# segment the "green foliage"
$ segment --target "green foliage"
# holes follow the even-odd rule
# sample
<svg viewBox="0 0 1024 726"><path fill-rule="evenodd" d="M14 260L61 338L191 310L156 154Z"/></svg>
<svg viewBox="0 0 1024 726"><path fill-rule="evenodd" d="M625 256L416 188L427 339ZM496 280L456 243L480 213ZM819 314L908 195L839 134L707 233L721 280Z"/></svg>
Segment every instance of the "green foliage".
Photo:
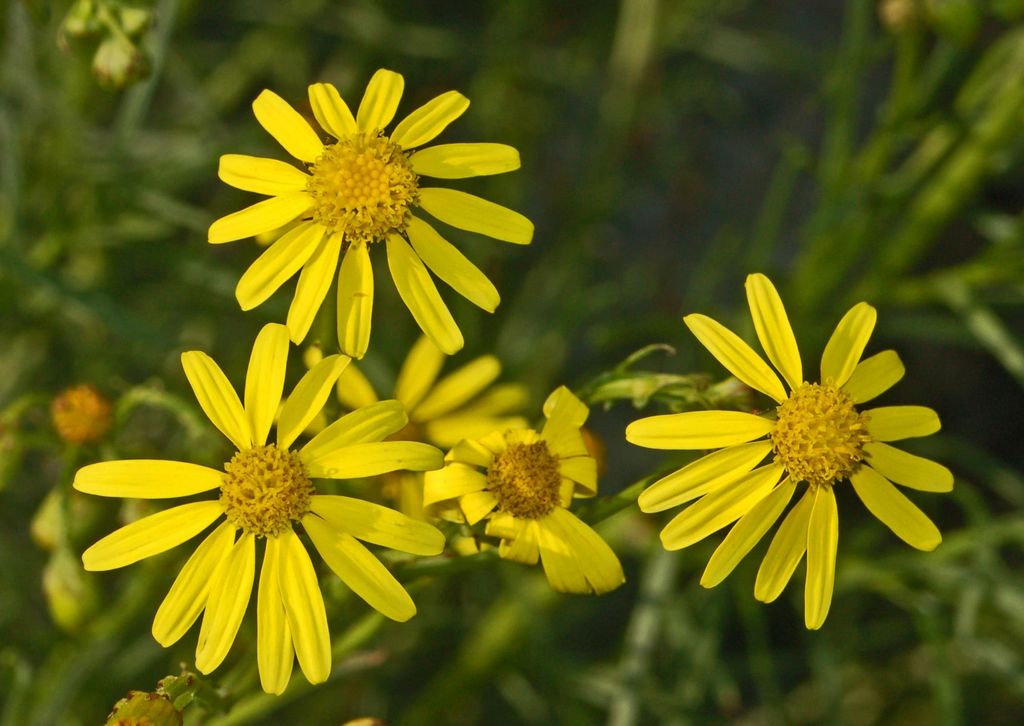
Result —
<svg viewBox="0 0 1024 726"><path fill-rule="evenodd" d="M415 598L419 614L406 624L388 622L329 577L322 580L333 637L333 676L315 688L298 677L280 698L258 691L252 611L224 667L202 682L185 724L332 724L371 715L393 724L646 723L1013 723L1024 719L1024 461L1016 432L1024 406L1024 136L1024 7L1014 0L905 0L898 21L868 2L776 4L735 0L439 3L231 0L215 3L14 0L0 13L0 726L99 724L117 699L191 663L196 629L168 651L153 642L148 623L185 554L177 550L119 572L87 576L74 567L84 546L136 511L71 495L70 480L79 465L112 458L169 458L221 465L229 454L195 407L177 359L182 349L205 349L240 381L252 339L263 322L283 320L290 295L283 291L250 314L238 311L233 285L258 252L251 241L211 248L204 239L210 221L251 201L218 183L215 164L222 152L274 155L248 104L264 87L298 103L310 81L330 81L352 96L378 66L404 73L411 105L453 87L474 104L444 139L502 141L520 149L523 170L485 180L476 191L525 212L538 226L533 246L516 249L463 236L455 241L494 280L503 300L493 317L447 295L473 354L493 351L538 400L562 382L595 404L590 423L608 450L600 497L582 511L623 558L628 584L600 599L555 595L537 570L501 561L491 552L447 559L387 561ZM943 433L913 449L948 465L957 476L952 496L919 498L945 536L930 555L907 549L843 490L836 600L823 630L803 630L799 585L768 607L752 599L755 564L766 542L715 590L697 586L713 542L666 554L656 541L660 521L634 508L652 469L668 471L683 462L627 446L621 431L638 412L750 406L749 392L718 376L680 320L686 312L707 312L752 339L739 282L751 271L768 272L779 285L809 361L849 304L868 298L881 312L869 353L892 346L906 359L909 375L886 403L925 402L943 415ZM74 448L59 440L48 418L49 402L63 387L90 381L114 400L114 428L102 443ZM380 284L367 375L388 381L416 337L415 325L389 285ZM319 319L310 336L332 350L333 323Z"/></svg>

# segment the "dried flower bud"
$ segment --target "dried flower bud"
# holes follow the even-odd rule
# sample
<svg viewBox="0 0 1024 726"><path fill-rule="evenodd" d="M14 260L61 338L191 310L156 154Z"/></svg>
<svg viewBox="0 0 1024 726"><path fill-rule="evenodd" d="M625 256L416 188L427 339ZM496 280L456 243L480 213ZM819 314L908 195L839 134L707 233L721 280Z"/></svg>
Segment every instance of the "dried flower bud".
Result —
<svg viewBox="0 0 1024 726"><path fill-rule="evenodd" d="M92 385L84 384L67 388L55 397L51 405L51 416L58 434L65 442L76 445L94 443L102 439L110 429L112 422L112 408L109 400Z"/></svg>

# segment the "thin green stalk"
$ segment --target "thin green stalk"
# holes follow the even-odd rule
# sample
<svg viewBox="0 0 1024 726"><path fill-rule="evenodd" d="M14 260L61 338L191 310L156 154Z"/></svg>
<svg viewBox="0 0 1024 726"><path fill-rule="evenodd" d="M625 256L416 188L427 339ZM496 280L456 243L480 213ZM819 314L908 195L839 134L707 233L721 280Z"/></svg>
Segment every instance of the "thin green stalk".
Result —
<svg viewBox="0 0 1024 726"><path fill-rule="evenodd" d="M609 709L608 726L631 726L641 722L642 710L640 684L650 667L651 658L657 648L662 629L662 621L676 578L676 573L680 559L676 554L655 546L645 568L640 587L640 594L629 621L624 639L623 653L618 669L617 688Z"/></svg>

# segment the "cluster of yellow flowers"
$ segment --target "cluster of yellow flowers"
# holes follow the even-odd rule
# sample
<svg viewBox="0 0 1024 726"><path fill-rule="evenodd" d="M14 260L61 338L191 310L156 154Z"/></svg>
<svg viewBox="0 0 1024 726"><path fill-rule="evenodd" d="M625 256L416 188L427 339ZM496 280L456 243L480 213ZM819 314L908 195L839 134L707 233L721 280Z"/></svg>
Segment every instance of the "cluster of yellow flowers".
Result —
<svg viewBox="0 0 1024 726"><path fill-rule="evenodd" d="M431 273L478 306L494 312L500 295L484 274L437 231L422 213L453 227L517 244L530 243L534 225L517 212L459 190L423 185L422 178L458 179L517 170L518 151L500 143L457 143L426 146L469 107L468 99L452 90L422 105L386 133L402 98L404 80L398 73L380 69L372 78L354 116L332 84L309 86L309 104L323 134L279 96L264 90L252 104L258 122L301 164L233 154L220 158L219 177L234 187L269 197L212 223L208 242L223 243L272 232L280 234L239 279L235 295L245 311L260 305L293 275L300 275L285 324L267 323L254 342L241 398L215 361L199 350L182 354L182 367L203 412L237 450L221 470L178 461L130 460L94 463L79 470L73 485L81 492L110 497L164 499L218 492L136 520L96 542L81 557L89 571L119 568L170 549L216 525L183 566L153 619L152 636L166 647L181 638L202 615L195 666L207 674L225 659L248 607L256 574L258 540L264 540L256 597L257 657L261 685L272 694L286 689L295 659L309 682L323 682L331 671L331 649L324 603L305 539L350 589L389 619L407 621L417 610L407 591L363 542L422 556L440 555L447 543L434 518L482 526L504 559L541 565L553 589L576 593L605 593L625 582L622 566L607 542L570 510L573 499L597 494L598 467L582 432L589 408L564 386L556 389L543 404L544 424L534 430L520 415L526 391L515 383L490 387L501 371L496 357L486 355L439 379L446 357L464 347L462 334L436 288ZM806 626L820 628L830 606L839 526L833 484L848 479L868 509L912 546L932 550L941 540L936 528L891 482L926 491L949 491L953 478L943 466L892 448L885 442L933 433L940 425L931 409L907 406L857 409L900 379L904 368L892 350L860 360L876 319L873 307L859 303L841 321L821 357L821 383L805 383L799 352L779 295L765 276L750 275L747 292L757 337L787 386L743 340L710 318L693 314L684 320L704 346L741 382L775 400L777 408L758 414L735 411L701 411L646 417L627 427L627 440L655 449L717 450L654 483L638 499L643 512L657 512L697 499L662 530L665 548L683 548L734 522L700 581L709 588L724 579L782 514L801 483L806 490L779 527L758 574L754 595L767 602L778 596L806 551ZM374 292L370 248L382 240L397 291L424 334L403 364L390 400L381 400L355 363L369 347ZM284 389L290 346L304 340L338 269L337 353L316 359L286 397ZM390 474L403 512L349 496L319 493L315 480L371 477ZM319 419L332 392L348 412L331 423Z"/></svg>

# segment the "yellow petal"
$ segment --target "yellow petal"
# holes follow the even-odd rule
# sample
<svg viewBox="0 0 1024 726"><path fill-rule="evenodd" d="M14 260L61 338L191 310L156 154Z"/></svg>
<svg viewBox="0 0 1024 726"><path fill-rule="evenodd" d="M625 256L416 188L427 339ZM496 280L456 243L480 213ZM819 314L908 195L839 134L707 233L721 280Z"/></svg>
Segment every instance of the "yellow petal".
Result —
<svg viewBox="0 0 1024 726"><path fill-rule="evenodd" d="M500 417L484 416L471 414L463 415L461 411L456 414L443 416L423 423L424 436L427 441L443 449L449 449L465 438L478 439L491 431L524 428L529 424L525 418L513 416Z"/></svg>
<svg viewBox="0 0 1024 726"><path fill-rule="evenodd" d="M336 386L336 394L341 404L351 410L357 409L377 403L379 399L372 385L354 363L347 366L339 377Z"/></svg>
<svg viewBox="0 0 1024 726"><path fill-rule="evenodd" d="M780 595L806 551L808 534L808 525L814 498L813 493L809 488L786 517L776 533L757 573L754 593L757 600L764 602L772 602Z"/></svg>
<svg viewBox="0 0 1024 726"><path fill-rule="evenodd" d="M465 517L468 524L474 525L489 514L498 505L498 501L494 494L487 490L483 490L466 494L459 499L459 505Z"/></svg>
<svg viewBox="0 0 1024 726"><path fill-rule="evenodd" d="M288 163L279 160L236 154L225 154L220 157L218 175L221 180L238 189L271 196L280 196L305 190L310 176Z"/></svg>
<svg viewBox="0 0 1024 726"><path fill-rule="evenodd" d="M488 521L485 533L489 536L503 537L510 534L499 543L499 554L501 558L529 565L535 565L538 561L540 553L539 546L540 533L537 520L512 520L514 529L511 533L494 524L499 521L497 514Z"/></svg>
<svg viewBox="0 0 1024 726"><path fill-rule="evenodd" d="M337 328L339 345L343 353L358 359L363 357L368 347L370 335L374 289L372 268L367 244L350 244L345 253L339 272L337 307Z"/></svg>
<svg viewBox="0 0 1024 726"><path fill-rule="evenodd" d="M712 556L699 582L703 587L710 588L720 584L760 540L768 529L773 525L789 502L795 489L795 484L788 476L769 494L759 502L737 521Z"/></svg>
<svg viewBox="0 0 1024 726"><path fill-rule="evenodd" d="M464 440L455 445L446 456L446 462L457 462L469 465L488 467L493 461L495 452L478 440Z"/></svg>
<svg viewBox="0 0 1024 726"><path fill-rule="evenodd" d="M193 624L207 603L211 579L218 566L230 554L234 540L235 526L225 521L202 542L182 568L158 609L152 625L153 638L164 647L168 647L179 640Z"/></svg>
<svg viewBox="0 0 1024 726"><path fill-rule="evenodd" d="M438 220L457 228L485 235L495 239L516 244L528 244L533 240L534 224L520 213L468 193L446 188L420 188L420 206Z"/></svg>
<svg viewBox="0 0 1024 726"><path fill-rule="evenodd" d="M742 382L780 402L786 399L787 395L782 383L768 365L737 335L709 317L697 314L684 316L684 322L703 345L721 364Z"/></svg>
<svg viewBox="0 0 1024 726"><path fill-rule="evenodd" d="M341 496L318 495L311 498L311 510L335 529L349 534L361 540L400 551L425 556L438 555L444 550L445 538L442 532L428 523L416 520L392 509L359 499Z"/></svg>
<svg viewBox="0 0 1024 726"><path fill-rule="evenodd" d="M458 497L485 489L487 485L486 475L473 468L457 462L453 462L446 465L443 469L427 472L424 479L424 506L428 506L439 502Z"/></svg>
<svg viewBox="0 0 1024 726"><path fill-rule="evenodd" d="M530 397L528 388L520 383L505 383L495 385L478 397L460 408L457 412L453 412L460 416L499 417L507 416L511 412L522 410L528 404ZM522 428L523 426L506 426L503 428Z"/></svg>
<svg viewBox="0 0 1024 726"><path fill-rule="evenodd" d="M279 447L287 450L323 408L337 379L351 360L345 355L332 355L323 359L307 372L296 386L282 408L278 421L277 438Z"/></svg>
<svg viewBox="0 0 1024 726"><path fill-rule="evenodd" d="M294 220L308 210L312 204L312 199L306 192L296 192L263 200L241 210L215 220L210 226L208 232L208 243L219 244L242 239L279 228Z"/></svg>
<svg viewBox="0 0 1024 726"><path fill-rule="evenodd" d="M469 99L456 91L448 91L437 96L415 110L398 124L391 135L391 140L404 149L414 148L432 140L442 132L448 125L461 116L470 105Z"/></svg>
<svg viewBox="0 0 1024 726"><path fill-rule="evenodd" d="M113 532L95 543L82 554L83 567L90 571L101 571L119 568L170 549L199 534L224 512L220 504L215 500L184 504L137 520Z"/></svg>
<svg viewBox="0 0 1024 726"><path fill-rule="evenodd" d="M440 380L414 410L411 416L414 421L427 421L454 410L478 394L500 375L501 365L494 355L484 355L472 361Z"/></svg>
<svg viewBox="0 0 1024 726"><path fill-rule="evenodd" d="M905 369L897 353L891 350L886 350L865 359L858 364L849 378L842 388L857 404L863 403L872 399L883 393L898 382L904 375Z"/></svg>
<svg viewBox="0 0 1024 726"><path fill-rule="evenodd" d="M341 479L373 476L397 470L423 471L441 468L443 464L443 455L439 450L429 444L407 441L388 441L358 444L342 447L312 458L303 455L303 460L310 475L316 477Z"/></svg>
<svg viewBox="0 0 1024 726"><path fill-rule="evenodd" d="M275 323L269 323L263 327L257 337L252 350L246 376L244 407L255 445L259 446L264 445L279 407L283 390L289 346L288 332L285 326Z"/></svg>
<svg viewBox="0 0 1024 726"><path fill-rule="evenodd" d="M305 337L326 296L337 269L342 239L341 234L327 234L303 269L298 282L293 300L288 311L286 323L293 343L299 344Z"/></svg>
<svg viewBox="0 0 1024 726"><path fill-rule="evenodd" d="M767 277L759 273L748 275L745 286L748 303L758 338L769 359L782 374L792 390L803 384L802 362L796 340L782 301L775 287Z"/></svg>
<svg viewBox="0 0 1024 726"><path fill-rule="evenodd" d="M461 349L464 343L463 337L450 312L441 298L426 268L407 242L398 235L392 234L387 238L387 257L390 271L399 294L423 332L444 352L450 355Z"/></svg>
<svg viewBox="0 0 1024 726"><path fill-rule="evenodd" d="M216 362L205 353L198 351L186 351L181 356L182 366L199 404L211 422L240 450L245 450L253 446L253 438L247 418L237 394Z"/></svg>
<svg viewBox="0 0 1024 726"><path fill-rule="evenodd" d="M589 408L565 386L559 386L548 397L543 405L543 411L546 420L540 435L546 439L557 439L561 434L563 430L578 430L583 426L589 416Z"/></svg>
<svg viewBox="0 0 1024 726"><path fill-rule="evenodd" d="M849 477L855 491L868 510L895 533L898 537L911 546L924 551L930 551L936 548L941 541L941 534L932 521L888 480L869 466L861 466Z"/></svg>
<svg viewBox="0 0 1024 726"><path fill-rule="evenodd" d="M209 595L199 634L195 659L196 668L202 673L208 674L218 667L226 656L234 640L249 602L255 573L255 556L254 535L244 533L235 544L228 556L223 559L211 578Z"/></svg>
<svg viewBox="0 0 1024 726"><path fill-rule="evenodd" d="M942 428L938 416L931 408L919 406L890 406L867 410L868 422L867 426L868 432L875 440L886 442L930 435Z"/></svg>
<svg viewBox="0 0 1024 726"><path fill-rule="evenodd" d="M676 449L691 450L721 448L749 442L769 433L774 425L774 421L751 414L732 411L697 411L654 416L636 420L626 427L626 440L634 444L653 449Z"/></svg>
<svg viewBox="0 0 1024 726"><path fill-rule="evenodd" d="M261 304L308 262L320 244L324 235L324 227L312 222L303 222L287 232L269 246L244 273L236 286L235 295L242 309L249 310Z"/></svg>
<svg viewBox="0 0 1024 726"><path fill-rule="evenodd" d="M461 295L477 306L489 312L494 312L500 301L500 297L495 287L485 275L457 249L443 238L427 223L416 217L411 217L406 232L416 253L433 273Z"/></svg>
<svg viewBox="0 0 1024 726"><path fill-rule="evenodd" d="M666 550L678 550L697 542L734 521L746 513L769 493L782 475L783 467L778 464L771 464L755 470L734 484L706 495L674 517L661 532L661 540Z"/></svg>
<svg viewBox="0 0 1024 726"><path fill-rule="evenodd" d="M564 459L581 456L588 456L589 452L584 441L580 428L567 425L559 427L546 427L543 436L534 434L536 440L542 439L546 442L551 453L557 457ZM533 441L525 441L524 443L533 443ZM524 431L528 429L518 429Z"/></svg>
<svg viewBox="0 0 1024 726"><path fill-rule="evenodd" d="M303 117L278 95L269 90L263 90L252 105L255 116L263 128L291 155L307 163L313 163L323 151L324 146L316 133Z"/></svg>
<svg viewBox="0 0 1024 726"><path fill-rule="evenodd" d="M430 389L437 377L446 357L428 337L420 336L407 355L398 374L395 387L395 398L401 402L408 412L412 412Z"/></svg>
<svg viewBox="0 0 1024 726"><path fill-rule="evenodd" d="M123 460L91 464L83 467L76 473L73 485L75 489L85 493L101 496L125 498L152 499L184 497L219 487L222 482L223 472L207 467L183 462L156 460Z"/></svg>
<svg viewBox="0 0 1024 726"><path fill-rule="evenodd" d="M577 484L585 494L591 495L596 494L597 484L597 464L594 458L587 456L582 456L559 460L559 471L562 476L568 478Z"/></svg>
<svg viewBox="0 0 1024 726"><path fill-rule="evenodd" d="M821 359L821 379L823 383L830 381L835 385L841 387L845 384L855 369L865 348L874 328L877 316L876 309L864 302L857 304L846 313L837 326L826 346Z"/></svg>
<svg viewBox="0 0 1024 726"><path fill-rule="evenodd" d="M520 154L514 147L497 143L456 143L432 146L416 152L410 158L413 171L422 176L447 179L456 179L504 173L520 168Z"/></svg>
<svg viewBox="0 0 1024 726"><path fill-rule="evenodd" d="M315 572L308 554L299 539L290 528L285 528L278 536L278 584L289 630L300 667L309 682L315 684L325 681L331 673L331 645L325 608Z"/></svg>
<svg viewBox="0 0 1024 726"><path fill-rule="evenodd" d="M386 400L360 408L344 416L319 433L300 450L303 460L320 458L336 450L350 445L380 441L404 427L409 420L401 404L394 400Z"/></svg>
<svg viewBox="0 0 1024 726"><path fill-rule="evenodd" d="M294 657L292 641L279 585L279 537L267 537L263 563L259 579L257 601L257 662L261 686L265 692L278 695L286 689L293 669Z"/></svg>
<svg viewBox="0 0 1024 726"><path fill-rule="evenodd" d="M917 490L933 492L948 492L953 489L954 479L952 472L944 466L928 459L914 455L880 442L872 442L865 445L866 463L886 478L898 484Z"/></svg>
<svg viewBox="0 0 1024 726"><path fill-rule="evenodd" d="M384 69L379 69L370 80L358 109L356 117L357 126L362 131L383 130L393 118L400 102L404 86L404 79L400 74Z"/></svg>
<svg viewBox="0 0 1024 726"><path fill-rule="evenodd" d="M829 611L833 592L838 535L838 511L835 497L831 486L816 487L813 506L809 518L807 536L807 579L805 585L805 624L808 629L815 630L821 627Z"/></svg>
<svg viewBox="0 0 1024 726"><path fill-rule="evenodd" d="M639 495L638 502L641 511L649 513L659 512L692 500L730 484L744 477L768 455L772 447L770 442L765 441L732 446L705 456L660 479L652 484Z"/></svg>
<svg viewBox="0 0 1024 726"><path fill-rule="evenodd" d="M356 133L358 129L354 118L349 108L340 95L335 86L329 83L316 83L309 86L308 91L309 99L314 116L322 128L338 140Z"/></svg>
<svg viewBox="0 0 1024 726"><path fill-rule="evenodd" d="M592 530L564 509L557 507L546 518L536 521L540 558L548 580L555 591L583 594L595 593L599 594L612 590L625 580L617 559L605 542Z"/></svg>
<svg viewBox="0 0 1024 726"><path fill-rule="evenodd" d="M598 594L603 594L619 587L626 580L620 563L612 549L597 532L584 523L566 509L556 507L547 517L539 522L540 529L555 530L562 541L567 544L579 568L588 584L588 590Z"/></svg>
<svg viewBox="0 0 1024 726"><path fill-rule="evenodd" d="M388 618L403 622L415 615L416 607L406 591L383 565L362 545L350 535L333 530L325 521L314 515L308 513L301 521L314 545L330 569L357 595Z"/></svg>

